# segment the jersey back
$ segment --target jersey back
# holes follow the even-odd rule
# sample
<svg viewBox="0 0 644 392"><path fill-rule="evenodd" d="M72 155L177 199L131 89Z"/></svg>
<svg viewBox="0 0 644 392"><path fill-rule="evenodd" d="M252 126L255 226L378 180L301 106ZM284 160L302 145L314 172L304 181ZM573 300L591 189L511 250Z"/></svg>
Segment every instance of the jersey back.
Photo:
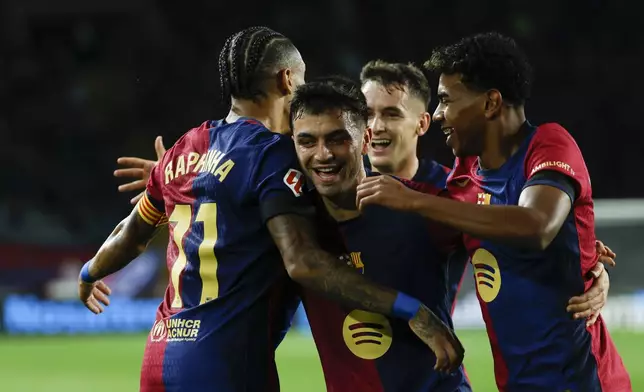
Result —
<svg viewBox="0 0 644 392"><path fill-rule="evenodd" d="M225 391L278 390L274 359L274 350L289 323L298 301L291 295L289 282L280 255L265 225L267 220L278 213L284 213L283 205L307 207L307 203L302 196L302 175L299 170L291 138L271 132L255 120L243 118L235 122L209 121L185 134L164 156L151 173L145 196L139 204L140 215L153 223L169 222L169 241L167 259L170 281L150 335L143 371L148 374L142 385L161 384L167 390L210 390Z"/></svg>

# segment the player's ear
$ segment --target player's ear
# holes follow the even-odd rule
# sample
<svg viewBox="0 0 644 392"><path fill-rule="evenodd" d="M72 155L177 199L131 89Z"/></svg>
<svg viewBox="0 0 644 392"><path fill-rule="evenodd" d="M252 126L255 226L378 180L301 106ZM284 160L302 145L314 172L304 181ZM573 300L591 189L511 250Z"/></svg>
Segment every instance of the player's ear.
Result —
<svg viewBox="0 0 644 392"><path fill-rule="evenodd" d="M373 133L371 128L367 126L365 130L363 138L362 155L366 155L368 153L368 149L371 142Z"/></svg>
<svg viewBox="0 0 644 392"><path fill-rule="evenodd" d="M431 117L429 113L425 112L421 114L421 115L416 132L418 136L420 136L424 135L427 131L431 123Z"/></svg>
<svg viewBox="0 0 644 392"><path fill-rule="evenodd" d="M501 109L503 103L503 99L501 93L497 89L492 89L487 92L485 98L485 115L488 119L496 117L499 113Z"/></svg>
<svg viewBox="0 0 644 392"><path fill-rule="evenodd" d="M293 82L292 76L293 76L292 72L290 68L285 68L278 71L277 76L277 87L279 92L283 95L290 95L294 92L295 86Z"/></svg>

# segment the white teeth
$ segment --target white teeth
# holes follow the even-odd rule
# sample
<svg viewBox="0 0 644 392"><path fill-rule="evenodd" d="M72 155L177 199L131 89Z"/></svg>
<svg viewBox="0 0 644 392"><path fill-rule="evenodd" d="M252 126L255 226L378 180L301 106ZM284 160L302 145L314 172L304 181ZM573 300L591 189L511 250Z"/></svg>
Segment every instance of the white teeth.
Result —
<svg viewBox="0 0 644 392"><path fill-rule="evenodd" d="M451 135L452 131L453 133L453 128L443 128L442 130L445 135L447 136Z"/></svg>
<svg viewBox="0 0 644 392"><path fill-rule="evenodd" d="M372 145L377 146L385 146L385 147L391 144L391 140L383 139L379 139L377 140L372 140Z"/></svg>
<svg viewBox="0 0 644 392"><path fill-rule="evenodd" d="M320 168L315 170L317 170L317 171L325 173L330 173L334 171L336 169L334 168Z"/></svg>

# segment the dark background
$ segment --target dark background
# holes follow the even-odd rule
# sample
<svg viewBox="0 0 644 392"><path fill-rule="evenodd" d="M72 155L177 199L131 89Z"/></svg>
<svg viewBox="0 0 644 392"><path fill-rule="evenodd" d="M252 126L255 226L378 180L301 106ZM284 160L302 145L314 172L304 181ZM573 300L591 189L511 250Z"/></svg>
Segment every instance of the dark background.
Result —
<svg viewBox="0 0 644 392"><path fill-rule="evenodd" d="M188 129L208 119L222 118L228 110L219 103L217 56L228 34L252 25L266 25L292 38L307 63L307 79L331 73L342 73L357 78L362 64L375 58L421 64L436 45L449 44L467 34L494 30L513 36L527 52L537 72L532 97L526 109L532 122L556 121L564 125L577 140L586 158L596 198L625 198L644 197L639 164L643 139L639 122L643 39L640 16L629 1L465 1L451 2L396 0L307 2L303 1L257 2L119 0L92 2L76 0L0 0L0 184L0 241L7 243L72 244L97 245L129 210L128 196L115 191L120 181L112 177L118 155L154 157L153 138L162 134L167 148ZM422 153L437 157L442 163L451 165L451 155L436 127L432 127L422 143Z"/></svg>

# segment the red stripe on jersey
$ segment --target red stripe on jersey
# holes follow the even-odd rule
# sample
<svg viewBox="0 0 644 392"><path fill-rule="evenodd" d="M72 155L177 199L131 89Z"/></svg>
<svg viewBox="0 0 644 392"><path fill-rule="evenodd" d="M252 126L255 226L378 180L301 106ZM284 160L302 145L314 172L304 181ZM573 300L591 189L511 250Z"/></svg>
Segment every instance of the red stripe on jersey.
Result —
<svg viewBox="0 0 644 392"><path fill-rule="evenodd" d="M185 165L189 153L198 153L201 157L208 151L210 142L210 122L206 121L198 127L190 130L179 139L172 148L168 150L152 173L153 177L147 185L155 184L155 188L160 188L165 206L166 217L171 217L176 205L192 205L196 202L192 188L194 178L200 173L193 170L177 172L178 161L182 160ZM183 270L179 277L179 287L175 288L172 284L172 277L169 277L169 282L163 302L159 307L158 316L163 317L169 317L182 309L171 307L175 294L175 289L180 290L183 279ZM172 267L179 255L179 250L174 240L174 232L175 224L169 224L169 241L166 255L168 271L172 271ZM182 241L190 234L191 226L184 235ZM165 172L173 174L169 177ZM164 222L162 217L159 223Z"/></svg>
<svg viewBox="0 0 644 392"><path fill-rule="evenodd" d="M347 313L337 304L310 292L305 291L301 297L304 305L323 369L327 391L332 392L358 391L363 392L385 392L374 360L364 360L353 354L347 347L341 335L342 327ZM338 325L337 330L328 328L329 324Z"/></svg>
<svg viewBox="0 0 644 392"><path fill-rule="evenodd" d="M494 361L494 367L496 382L500 392L504 392L508 381L509 375L508 369L499 347L498 338L494 331L494 326L488 311L487 305L480 297L477 289L477 294L481 307L482 315L487 327L487 333L489 338Z"/></svg>
<svg viewBox="0 0 644 392"><path fill-rule="evenodd" d="M164 319L157 319L149 334L145 348L141 371L140 382L140 392L165 392L165 386L163 378L165 352L167 345L166 336L167 338L167 332Z"/></svg>

